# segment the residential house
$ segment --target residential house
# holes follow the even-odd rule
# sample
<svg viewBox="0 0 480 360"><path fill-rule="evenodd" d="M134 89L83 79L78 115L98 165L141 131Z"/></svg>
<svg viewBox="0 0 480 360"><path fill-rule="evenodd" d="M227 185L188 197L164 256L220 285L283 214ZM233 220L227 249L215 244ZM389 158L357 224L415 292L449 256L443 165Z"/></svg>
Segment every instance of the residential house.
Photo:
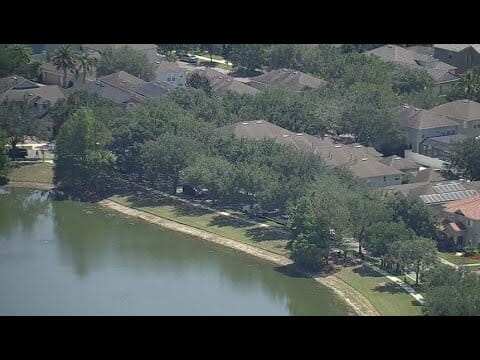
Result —
<svg viewBox="0 0 480 360"><path fill-rule="evenodd" d="M316 89L325 86L328 82L315 76L298 71L289 69L276 69L250 79L249 85L257 89L262 90L269 88L284 88L296 91L300 91Z"/></svg>
<svg viewBox="0 0 480 360"><path fill-rule="evenodd" d="M38 88L39 86L38 84L27 79L19 75L13 75L1 78L0 79L0 94L1 94L11 89L19 90L24 89Z"/></svg>
<svg viewBox="0 0 480 360"><path fill-rule="evenodd" d="M364 53L367 55L374 55L385 61L391 62L417 70L425 70L430 76L434 83L434 92L439 95L447 92L459 79L455 74L456 67L453 66L439 60L430 55L421 53L418 49L414 51L409 48L404 48L400 46L388 44L366 52Z"/></svg>
<svg viewBox="0 0 480 360"><path fill-rule="evenodd" d="M172 85L175 87L182 87L186 85L187 74L185 70L179 66L176 62L171 62L164 60L156 60L154 65L154 69L155 75L156 80L162 81Z"/></svg>
<svg viewBox="0 0 480 360"><path fill-rule="evenodd" d="M117 49L127 46L136 50L145 55L151 63L153 63L158 60L159 56L157 50L157 45L153 44L82 44L81 46L83 50L89 52L98 56L101 56L102 51L108 48Z"/></svg>
<svg viewBox="0 0 480 360"><path fill-rule="evenodd" d="M445 116L459 124L458 133L467 135L470 137L475 137L480 135L480 103L470 100L465 99L463 100L458 100L446 103L435 107L430 110L431 112Z"/></svg>
<svg viewBox="0 0 480 360"><path fill-rule="evenodd" d="M472 67L480 64L480 44L434 44L434 57L446 63L456 67L456 75L463 73Z"/></svg>
<svg viewBox="0 0 480 360"><path fill-rule="evenodd" d="M189 76L194 73L198 73L204 76L209 80L212 90L215 95L221 96L225 95L228 91L234 92L238 94L244 94L255 95L261 91L255 88L236 80L232 77L218 71L208 68L203 69L199 69L192 72Z"/></svg>
<svg viewBox="0 0 480 360"><path fill-rule="evenodd" d="M472 197L450 202L443 206L443 211L445 216L445 220L444 222L446 235L460 248L467 246L471 246L480 247L480 194Z"/></svg>
<svg viewBox="0 0 480 360"><path fill-rule="evenodd" d="M88 92L95 93L104 98L110 100L124 108L129 108L134 106L149 99L159 99L169 91L173 89L173 85L159 81L147 82L123 71L119 71L99 78L95 81L88 81L87 84L77 86L78 90L84 89Z"/></svg>
<svg viewBox="0 0 480 360"><path fill-rule="evenodd" d="M439 158L445 160L446 155L451 151L452 146L456 143L460 142L468 138L468 136L463 134L458 134L454 135L450 135L437 137L427 138L420 144L420 154L428 156L434 158Z"/></svg>
<svg viewBox="0 0 480 360"><path fill-rule="evenodd" d="M420 145L426 138L457 134L459 126L457 122L444 115L441 115L434 112L412 107L407 105L403 105L397 109L396 116L401 127L405 129L407 141L407 147L414 152L419 153L421 148Z"/></svg>
<svg viewBox="0 0 480 360"><path fill-rule="evenodd" d="M238 138L247 138L255 140L272 139L281 144L291 146L296 149L311 152L321 157L328 166L337 167L345 167L351 170L356 177L363 179L372 187L378 187L399 184L401 184L403 172L384 164L380 161L382 154L378 153L375 149L361 145L357 143L347 144L343 144L335 141L329 136L318 137L303 133L294 133L264 120L240 122L220 128L221 132L232 135Z"/></svg>
<svg viewBox="0 0 480 360"><path fill-rule="evenodd" d="M41 65L39 70L40 72L40 78L42 83L49 85L54 85L63 86L64 74L63 70L57 68L53 63L48 62ZM75 76L74 72L70 70L71 71L67 71L67 87L73 86L75 80Z"/></svg>

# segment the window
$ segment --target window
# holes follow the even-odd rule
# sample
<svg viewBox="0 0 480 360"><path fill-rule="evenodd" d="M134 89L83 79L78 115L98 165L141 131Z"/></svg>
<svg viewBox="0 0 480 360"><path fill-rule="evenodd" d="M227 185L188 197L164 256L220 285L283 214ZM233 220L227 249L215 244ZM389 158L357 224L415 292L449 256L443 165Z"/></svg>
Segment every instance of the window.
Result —
<svg viewBox="0 0 480 360"><path fill-rule="evenodd" d="M387 178L386 177L385 175L383 178L384 183L385 182Z"/></svg>
<svg viewBox="0 0 480 360"><path fill-rule="evenodd" d="M171 81L171 77L168 77L167 80L169 83Z"/></svg>
<svg viewBox="0 0 480 360"><path fill-rule="evenodd" d="M395 180L399 181L397 180L400 180L400 178L401 177L397 176L396 175Z"/></svg>
<svg viewBox="0 0 480 360"><path fill-rule="evenodd" d="M175 77L172 77L172 82L173 82L177 79Z"/></svg>
<svg viewBox="0 0 480 360"><path fill-rule="evenodd" d="M467 226L471 227L471 223L470 219L467 219Z"/></svg>

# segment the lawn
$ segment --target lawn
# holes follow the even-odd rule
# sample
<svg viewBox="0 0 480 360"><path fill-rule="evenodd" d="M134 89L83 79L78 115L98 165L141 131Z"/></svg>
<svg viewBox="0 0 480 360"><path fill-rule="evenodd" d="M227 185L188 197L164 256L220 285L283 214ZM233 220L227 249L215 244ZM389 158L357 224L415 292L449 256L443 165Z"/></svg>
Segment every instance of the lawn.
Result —
<svg viewBox="0 0 480 360"><path fill-rule="evenodd" d="M26 182L33 182L49 184L53 184L53 165L50 163L38 163L26 165L14 164L15 167L12 169L8 177L11 181Z"/></svg>
<svg viewBox="0 0 480 360"><path fill-rule="evenodd" d="M371 269L364 266L359 266L355 267L344 267L335 275L364 295L383 316L416 316L421 315L421 305L417 303L413 297L412 297L401 288L386 278L377 273Z"/></svg>
<svg viewBox="0 0 480 360"><path fill-rule="evenodd" d="M246 222L240 219L235 219L228 216L223 216L207 210L196 208L180 203L165 199L140 198L132 195L114 195L110 199L126 206L132 207L187 225L211 232L215 234L252 245L282 255L287 255L288 251L285 247L288 241L288 234L282 226L271 222L265 222L269 227L264 227Z"/></svg>
<svg viewBox="0 0 480 360"><path fill-rule="evenodd" d="M479 264L480 266L480 260L467 258L455 256L455 254L453 253L442 252L438 252L439 257L440 257L448 261L457 265L474 264Z"/></svg>

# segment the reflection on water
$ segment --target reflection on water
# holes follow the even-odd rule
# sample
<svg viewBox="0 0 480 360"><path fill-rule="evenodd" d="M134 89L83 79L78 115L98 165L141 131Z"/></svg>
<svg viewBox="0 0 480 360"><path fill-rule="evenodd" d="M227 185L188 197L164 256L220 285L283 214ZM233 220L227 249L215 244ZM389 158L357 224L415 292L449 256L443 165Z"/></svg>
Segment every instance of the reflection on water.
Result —
<svg viewBox="0 0 480 360"><path fill-rule="evenodd" d="M103 209L93 204L85 204L68 201L50 201L46 193L14 189L11 194L0 196L0 314L16 313L63 314L87 314L202 315L343 315L350 313L342 302L312 280L287 276L275 271L271 265L222 247L214 245Z"/></svg>

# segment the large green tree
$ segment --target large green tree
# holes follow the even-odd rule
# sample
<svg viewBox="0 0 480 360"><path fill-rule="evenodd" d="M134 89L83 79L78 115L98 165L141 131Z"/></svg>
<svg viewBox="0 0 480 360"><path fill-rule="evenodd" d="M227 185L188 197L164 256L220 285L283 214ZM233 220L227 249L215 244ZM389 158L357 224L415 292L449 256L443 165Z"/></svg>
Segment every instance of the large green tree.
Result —
<svg viewBox="0 0 480 360"><path fill-rule="evenodd" d="M52 58L52 63L56 66L57 70L62 70L63 74L63 83L62 85L65 89L67 86L67 71L74 72L75 70L75 61L77 56L75 52L70 45L63 45L56 49Z"/></svg>
<svg viewBox="0 0 480 360"><path fill-rule="evenodd" d="M99 60L90 54L91 53L84 52L77 55L76 59L78 63L78 68L75 70L83 75L82 76L83 83L86 83L86 78L88 74L92 72Z"/></svg>
<svg viewBox="0 0 480 360"><path fill-rule="evenodd" d="M480 282L477 275L467 270L455 270L444 265L440 265L431 269L424 274L423 279L424 296L425 302L422 309L425 315L430 316L480 316Z"/></svg>
<svg viewBox="0 0 480 360"><path fill-rule="evenodd" d="M7 152L6 146L8 142L8 139L6 134L2 128L0 126L0 185L2 185L6 182L6 178L9 168L9 163L6 150Z"/></svg>
<svg viewBox="0 0 480 360"><path fill-rule="evenodd" d="M262 67L265 63L266 49L267 46L264 44L233 44L231 52L230 57L233 64L237 66L245 68L250 71L254 71L258 68Z"/></svg>
<svg viewBox="0 0 480 360"><path fill-rule="evenodd" d="M124 46L118 49L108 48L103 51L96 70L97 72L97 76L103 76L120 71L124 71L132 75L140 78L146 81L150 81L154 79L154 75L153 66L145 55L138 51L128 46Z"/></svg>
<svg viewBox="0 0 480 360"><path fill-rule="evenodd" d="M449 169L459 172L469 180L480 180L480 139L469 138L452 146L451 150L446 157Z"/></svg>
<svg viewBox="0 0 480 360"><path fill-rule="evenodd" d="M210 82L208 78L205 76L199 73L193 73L192 75L188 77L187 81L187 85L193 88L197 89L201 89L209 96L213 95L212 94L212 87Z"/></svg>

